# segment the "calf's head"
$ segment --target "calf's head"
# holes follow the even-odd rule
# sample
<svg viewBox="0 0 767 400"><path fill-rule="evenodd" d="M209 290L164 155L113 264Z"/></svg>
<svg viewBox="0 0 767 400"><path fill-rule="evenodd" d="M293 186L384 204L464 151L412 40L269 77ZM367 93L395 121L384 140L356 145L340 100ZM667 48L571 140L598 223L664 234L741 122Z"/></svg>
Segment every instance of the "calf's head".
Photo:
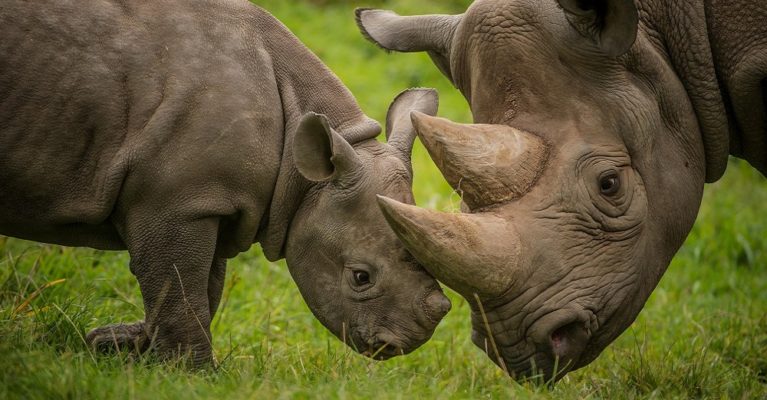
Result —
<svg viewBox="0 0 767 400"><path fill-rule="evenodd" d="M477 0L464 15L403 17L387 11L359 10L357 19L367 36L385 48L401 51L426 51L469 101L477 125L462 125L423 115L413 115L420 137L448 181L463 197L466 214L444 214L381 198L381 206L395 231L416 257L433 275L468 299L473 309L473 341L512 375L527 376L541 372L547 378L559 379L569 371L587 364L633 322L691 228L699 207L706 170L704 149L694 112L684 89L656 41L640 27L633 0L571 1Z"/></svg>
<svg viewBox="0 0 767 400"><path fill-rule="evenodd" d="M331 128L323 115L311 114L304 117L294 138L293 151L298 172L314 183L291 225L286 246L286 256L291 273L310 308L320 321L338 337L359 352L376 359L384 359L412 351L430 338L437 324L450 309L450 302L444 295L435 279L426 272L407 251L386 222L376 203L376 195L384 195L412 205L410 155L415 135L409 116L411 109L435 115L437 107L437 92L419 89L404 92L391 105L387 119L387 144L371 139L352 145Z"/></svg>

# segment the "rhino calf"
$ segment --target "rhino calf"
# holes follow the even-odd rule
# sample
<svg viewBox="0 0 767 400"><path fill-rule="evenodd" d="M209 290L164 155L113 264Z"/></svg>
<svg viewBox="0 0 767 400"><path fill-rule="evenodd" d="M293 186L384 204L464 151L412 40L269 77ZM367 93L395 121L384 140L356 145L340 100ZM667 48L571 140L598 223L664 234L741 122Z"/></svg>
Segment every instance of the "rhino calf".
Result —
<svg viewBox="0 0 767 400"><path fill-rule="evenodd" d="M406 90L391 106L387 127L388 144L378 142L379 124L364 115L344 85L273 16L245 1L165 1L161 2L88 0L73 2L7 0L0 9L0 234L64 245L130 251L130 268L141 286L146 321L95 329L87 338L95 346L123 345L154 349L165 357L191 352L194 364L203 364L213 357L209 327L222 295L226 260L260 242L269 261L286 257L289 269L310 309L328 329L358 351L381 359L409 352L426 341L451 305L434 279L415 262L386 223L374 199L378 193L412 204L410 154L415 134L409 118L410 109L435 114L438 99L434 90Z"/></svg>

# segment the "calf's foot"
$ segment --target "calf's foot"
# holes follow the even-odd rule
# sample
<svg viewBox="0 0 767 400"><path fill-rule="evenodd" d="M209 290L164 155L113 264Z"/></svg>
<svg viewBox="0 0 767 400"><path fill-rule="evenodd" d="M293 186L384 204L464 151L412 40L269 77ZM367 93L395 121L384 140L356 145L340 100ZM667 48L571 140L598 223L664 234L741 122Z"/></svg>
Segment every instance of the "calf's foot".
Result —
<svg viewBox="0 0 767 400"><path fill-rule="evenodd" d="M117 324L109 325L97 328L88 333L85 338L88 345L98 352L107 354L125 351L140 354L147 350L150 342L145 331L145 324L143 320L132 324Z"/></svg>

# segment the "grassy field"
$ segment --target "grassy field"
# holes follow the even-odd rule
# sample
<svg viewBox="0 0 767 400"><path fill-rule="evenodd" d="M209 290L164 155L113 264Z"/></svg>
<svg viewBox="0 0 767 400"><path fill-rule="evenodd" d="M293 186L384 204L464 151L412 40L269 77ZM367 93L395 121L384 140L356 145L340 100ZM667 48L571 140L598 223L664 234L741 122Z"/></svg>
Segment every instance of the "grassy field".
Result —
<svg viewBox="0 0 767 400"><path fill-rule="evenodd" d="M432 340L412 354L381 363L371 361L352 353L317 322L303 302L283 263L266 262L257 247L231 261L222 309L213 324L214 346L222 367L214 371L190 372L173 365L162 365L124 356L102 356L91 353L81 339L87 330L103 324L142 318L142 307L137 285L128 270L128 254L53 246L0 237L0 399L103 398L155 399L160 398L405 398L766 398L767 390L767 181L745 163L733 161L724 179L707 187L697 224L637 321L593 364L571 374L553 388L520 385L510 380L470 343L469 307L451 292L454 308L437 330ZM354 26L352 10L355 5L387 6L403 13L460 12L468 1L403 0L360 2L328 0L310 2L256 0L280 18L342 78L359 100L367 114L381 121L393 95L408 86L438 87L442 97L441 115L460 121L471 120L465 102L423 55L387 55L361 39ZM420 206L455 210L458 202L419 145L414 156L415 194Z"/></svg>

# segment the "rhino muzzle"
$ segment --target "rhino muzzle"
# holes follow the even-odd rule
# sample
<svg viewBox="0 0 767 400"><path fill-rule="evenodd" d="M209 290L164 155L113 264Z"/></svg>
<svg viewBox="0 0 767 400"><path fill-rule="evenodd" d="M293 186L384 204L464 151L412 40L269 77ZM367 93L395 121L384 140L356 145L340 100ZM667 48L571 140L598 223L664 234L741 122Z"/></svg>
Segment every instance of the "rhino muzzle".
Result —
<svg viewBox="0 0 767 400"><path fill-rule="evenodd" d="M524 330L518 325L509 326L509 320L497 317L501 315L509 315L507 304L491 307L480 306L476 301L472 305L472 342L486 353L491 360L515 379L542 379L547 382L560 380L565 374L590 362L595 357L588 351L598 328L597 317L592 311L567 307L550 312L536 319L532 313L527 315L536 320Z"/></svg>
<svg viewBox="0 0 767 400"><path fill-rule="evenodd" d="M378 360L385 360L393 357L410 353L428 341L431 337L434 330L441 320L451 309L451 303L438 286L435 289L426 293L421 300L414 302L412 306L414 317L419 329L408 328L404 329L396 324L386 327L379 325L375 327L367 326L353 326L349 335L352 347L364 356Z"/></svg>

